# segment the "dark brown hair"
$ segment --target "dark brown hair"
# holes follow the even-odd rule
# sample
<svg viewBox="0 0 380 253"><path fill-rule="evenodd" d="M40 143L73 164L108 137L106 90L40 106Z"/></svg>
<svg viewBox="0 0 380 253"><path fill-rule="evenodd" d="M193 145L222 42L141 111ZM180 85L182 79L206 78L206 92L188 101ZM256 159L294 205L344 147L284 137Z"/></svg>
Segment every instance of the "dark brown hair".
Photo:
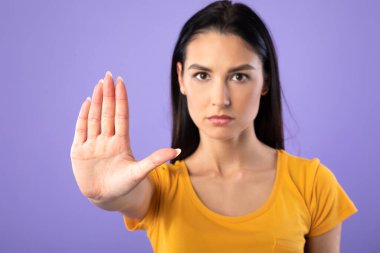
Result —
<svg viewBox="0 0 380 253"><path fill-rule="evenodd" d="M274 45L269 32L264 23L256 13L249 7L241 3L233 3L230 1L216 1L203 8L192 16L184 25L175 46L172 58L171 73L171 88L172 124L172 148L182 148L181 154L170 161L173 163L177 160L181 160L192 154L198 147L200 140L199 130L189 115L186 96L181 93L179 87L177 71L177 62L179 62L184 66L186 55L186 47L194 35L212 30L217 31L223 34L233 34L239 36L249 44L255 50L263 64L264 73L269 90L266 95L261 97L258 113L253 123L256 135L259 140L269 146L276 149L284 149L283 121L282 117L281 92L277 57Z"/></svg>

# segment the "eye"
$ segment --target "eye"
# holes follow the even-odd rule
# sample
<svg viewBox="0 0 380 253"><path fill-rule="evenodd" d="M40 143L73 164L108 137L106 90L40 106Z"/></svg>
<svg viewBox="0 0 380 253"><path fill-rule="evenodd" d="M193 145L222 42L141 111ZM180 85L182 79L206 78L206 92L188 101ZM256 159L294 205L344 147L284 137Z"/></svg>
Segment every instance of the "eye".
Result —
<svg viewBox="0 0 380 253"><path fill-rule="evenodd" d="M206 77L209 75L205 72L199 72L193 75L193 76L198 79L201 80L206 80Z"/></svg>
<svg viewBox="0 0 380 253"><path fill-rule="evenodd" d="M238 78L234 80L236 80L240 82L244 81L249 79L249 76L245 74L239 73L235 73L237 74L233 74L235 75L233 76Z"/></svg>

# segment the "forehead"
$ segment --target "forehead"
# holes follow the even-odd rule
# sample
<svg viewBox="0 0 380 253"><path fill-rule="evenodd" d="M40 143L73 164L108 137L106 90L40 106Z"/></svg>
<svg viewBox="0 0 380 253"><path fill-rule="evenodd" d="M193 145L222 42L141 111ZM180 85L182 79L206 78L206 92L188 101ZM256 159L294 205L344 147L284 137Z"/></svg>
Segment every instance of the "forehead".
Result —
<svg viewBox="0 0 380 253"><path fill-rule="evenodd" d="M212 31L202 33L195 35L189 43L186 49L186 61L185 66L188 66L194 63L200 63L210 65L214 65L217 63L220 65L234 65L244 63L251 63L257 65L261 63L258 55L250 45L239 36L232 34L223 34Z"/></svg>

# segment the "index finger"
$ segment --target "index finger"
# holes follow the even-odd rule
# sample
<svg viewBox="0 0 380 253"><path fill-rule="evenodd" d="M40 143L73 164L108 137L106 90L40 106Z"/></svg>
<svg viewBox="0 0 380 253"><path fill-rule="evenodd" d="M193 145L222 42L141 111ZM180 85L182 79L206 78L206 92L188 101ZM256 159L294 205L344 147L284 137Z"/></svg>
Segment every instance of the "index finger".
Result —
<svg viewBox="0 0 380 253"><path fill-rule="evenodd" d="M129 115L128 98L125 86L123 79L119 76L117 79L116 88L115 86L116 95L115 93L116 98L115 119L115 135L119 136L120 137L126 137L128 142L129 142Z"/></svg>

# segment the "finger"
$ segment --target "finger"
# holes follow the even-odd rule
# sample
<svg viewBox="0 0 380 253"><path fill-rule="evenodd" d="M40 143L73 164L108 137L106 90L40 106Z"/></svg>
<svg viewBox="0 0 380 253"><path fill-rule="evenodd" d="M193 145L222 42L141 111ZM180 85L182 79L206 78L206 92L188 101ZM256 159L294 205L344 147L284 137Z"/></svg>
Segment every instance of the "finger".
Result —
<svg viewBox="0 0 380 253"><path fill-rule="evenodd" d="M101 117L101 134L105 136L110 136L114 135L115 129L115 89L111 72L107 71L104 82L103 93L103 99Z"/></svg>
<svg viewBox="0 0 380 253"><path fill-rule="evenodd" d="M87 139L93 139L97 137L100 133L101 128L100 124L101 112L102 111L103 83L104 81L101 79L95 87L93 93L90 110L89 109L88 126L88 135Z"/></svg>
<svg viewBox="0 0 380 253"><path fill-rule="evenodd" d="M116 98L115 119L115 135L126 138L126 141L130 142L129 141L129 115L128 98L126 90L123 79L120 77L118 77L116 87Z"/></svg>
<svg viewBox="0 0 380 253"><path fill-rule="evenodd" d="M181 149L163 148L165 149L160 149L156 151L149 156L144 159L137 162L140 172L135 173L137 174L141 174L146 175L152 170L161 165L169 160L173 159L179 155L181 151Z"/></svg>
<svg viewBox="0 0 380 253"><path fill-rule="evenodd" d="M74 138L74 142L73 140L74 145L78 145L82 144L86 141L87 135L87 121L90 105L91 102L89 96L82 104L79 114L76 124Z"/></svg>

